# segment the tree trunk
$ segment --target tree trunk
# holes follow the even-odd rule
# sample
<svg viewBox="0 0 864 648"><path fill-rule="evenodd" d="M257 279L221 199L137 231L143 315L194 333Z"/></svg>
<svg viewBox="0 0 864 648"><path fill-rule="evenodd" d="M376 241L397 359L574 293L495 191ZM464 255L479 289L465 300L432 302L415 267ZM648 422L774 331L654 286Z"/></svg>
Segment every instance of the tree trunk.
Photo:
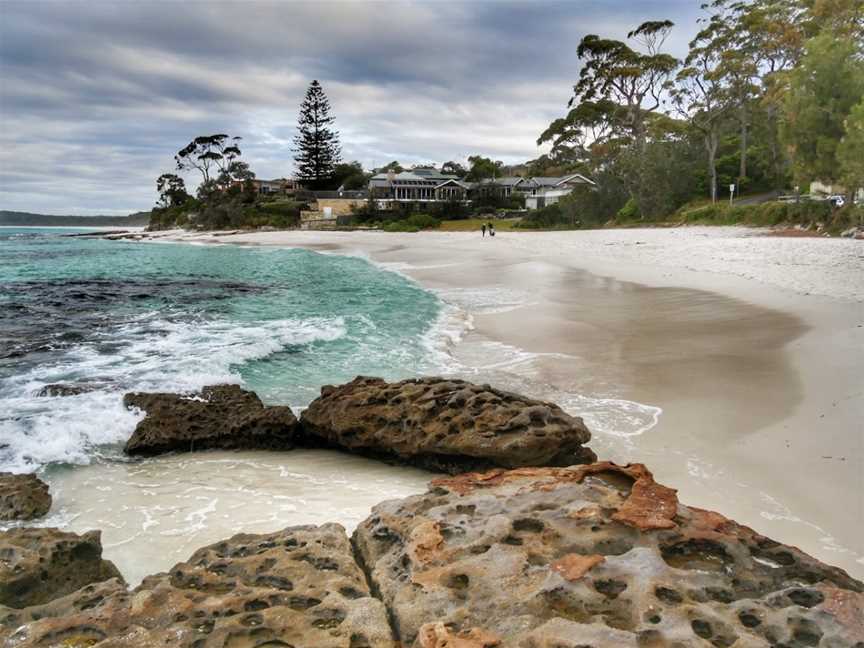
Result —
<svg viewBox="0 0 864 648"><path fill-rule="evenodd" d="M743 180L747 176L747 157L748 135L748 130L747 111L746 106L742 104L739 117L740 121L740 152L739 177L739 189Z"/></svg>
<svg viewBox="0 0 864 648"><path fill-rule="evenodd" d="M783 176L781 166L781 157L778 128L779 128L776 109L773 105L769 105L767 111L769 126L770 138L769 136L770 148L771 167L774 178L773 183L774 187L779 193L783 188Z"/></svg>
<svg viewBox="0 0 864 648"><path fill-rule="evenodd" d="M713 204L717 202L717 182L716 159L716 153L718 146L718 138L716 132L712 132L706 133L704 140L708 159L708 170L710 185L710 196Z"/></svg>

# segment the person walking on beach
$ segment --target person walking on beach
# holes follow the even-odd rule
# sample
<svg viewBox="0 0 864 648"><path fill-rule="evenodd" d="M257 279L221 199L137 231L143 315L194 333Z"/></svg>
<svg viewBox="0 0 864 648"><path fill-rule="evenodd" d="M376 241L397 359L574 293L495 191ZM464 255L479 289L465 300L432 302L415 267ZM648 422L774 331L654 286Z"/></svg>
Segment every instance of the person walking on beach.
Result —
<svg viewBox="0 0 864 648"><path fill-rule="evenodd" d="M493 237L495 236L495 232L494 225L490 222L488 225L489 232L491 237Z"/></svg>
<svg viewBox="0 0 864 648"><path fill-rule="evenodd" d="M482 238L483 236L485 239L486 229L486 225L485 223L481 225Z"/></svg>

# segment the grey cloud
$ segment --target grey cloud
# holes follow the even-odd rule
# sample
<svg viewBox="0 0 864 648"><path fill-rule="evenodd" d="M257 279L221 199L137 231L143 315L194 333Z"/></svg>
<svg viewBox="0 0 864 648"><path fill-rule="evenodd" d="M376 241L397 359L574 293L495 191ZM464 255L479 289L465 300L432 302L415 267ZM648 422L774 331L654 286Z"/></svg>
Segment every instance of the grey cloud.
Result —
<svg viewBox="0 0 864 648"><path fill-rule="evenodd" d="M586 0L566 2L121 2L5 1L0 8L0 208L73 213L118 212L149 208L154 199L153 178L173 165L173 153L195 135L222 131L244 136L244 154L260 177L291 174L291 145L299 102L310 79L319 77L329 95L342 135L344 156L373 166L395 158L407 162L446 161L479 152L512 162L537 156L536 137L564 108L579 68L575 48L584 33L598 33L621 37L641 20L670 17L680 24L669 46L679 56L695 30L696 2L639 2Z"/></svg>

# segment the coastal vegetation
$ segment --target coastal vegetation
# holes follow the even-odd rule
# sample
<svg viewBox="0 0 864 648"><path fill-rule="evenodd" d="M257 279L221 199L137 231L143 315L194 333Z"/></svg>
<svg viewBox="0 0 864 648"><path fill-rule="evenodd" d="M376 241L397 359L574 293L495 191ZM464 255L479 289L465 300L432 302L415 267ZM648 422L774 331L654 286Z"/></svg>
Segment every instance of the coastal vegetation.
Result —
<svg viewBox="0 0 864 648"><path fill-rule="evenodd" d="M862 225L862 206L855 206L854 196L864 185L864 4L859 0L808 1L804 0L714 0L709 5L682 61L668 53L667 42L676 28L671 20L645 21L620 41L591 33L581 39L576 52L582 64L565 115L553 121L536 141L550 152L522 164L510 165L478 153L467 156L466 163L448 160L439 169L470 187L470 200L436 201L424 206L390 202L385 209L372 194L338 222L344 226L379 227L388 231L417 231L435 227L442 221L522 215L521 229L549 229L692 222L809 225L831 232ZM240 138L217 134L197 137L175 155L176 171L198 173L201 181L193 197L178 174L165 173L157 181L158 203L151 217L152 227L242 228L299 226L300 213L315 202L313 191L366 190L373 175L434 168L433 164L402 165L397 159L368 172L359 161L342 162L339 136L324 88L316 79L310 84L301 105L294 145L297 181L306 189L275 196L258 190L255 175L241 156ZM511 176L551 177L577 173L592 180L553 204L526 212L524 193L496 191L496 180ZM843 205L808 200L811 183L845 195Z"/></svg>
<svg viewBox="0 0 864 648"><path fill-rule="evenodd" d="M535 161L536 171L581 172L597 181L597 190L576 191L558 207L529 213L524 226L535 227L612 224L636 218L641 222L674 221L679 209L692 200L706 197L716 203L733 195L760 193L805 193L811 182L843 186L847 213L831 219L853 221L861 215L851 208L854 191L864 186L862 127L864 96L864 5L858 0L807 3L800 0L757 0L747 3L719 0L706 5L707 13L684 61L677 61L662 50L674 27L670 21L647 22L628 34L627 42L587 35L577 49L583 64L566 116L553 121L537 142L551 145L551 152ZM796 223L806 214L828 211L826 207L772 207L765 210L716 207L713 211L734 222L764 221L764 213L788 212Z"/></svg>

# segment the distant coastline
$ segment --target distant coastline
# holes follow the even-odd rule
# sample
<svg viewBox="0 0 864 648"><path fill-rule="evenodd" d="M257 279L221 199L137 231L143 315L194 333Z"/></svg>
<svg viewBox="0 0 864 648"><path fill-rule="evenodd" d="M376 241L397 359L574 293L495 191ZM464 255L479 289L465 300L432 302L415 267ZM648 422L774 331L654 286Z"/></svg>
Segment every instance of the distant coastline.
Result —
<svg viewBox="0 0 864 648"><path fill-rule="evenodd" d="M121 226L130 227L143 227L149 224L150 212L140 212L124 216L75 216L49 215L25 212L0 210L0 226L17 227L113 227Z"/></svg>

